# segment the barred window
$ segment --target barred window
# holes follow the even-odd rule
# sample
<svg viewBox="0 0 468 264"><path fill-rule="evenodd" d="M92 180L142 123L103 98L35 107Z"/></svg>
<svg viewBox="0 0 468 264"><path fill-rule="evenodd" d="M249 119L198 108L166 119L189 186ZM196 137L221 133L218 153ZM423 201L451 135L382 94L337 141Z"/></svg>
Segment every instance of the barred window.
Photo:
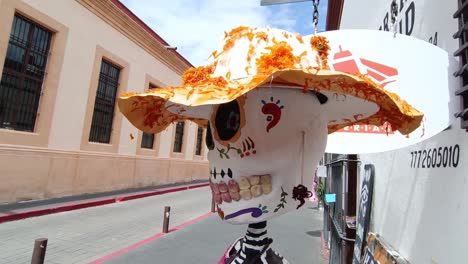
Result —
<svg viewBox="0 0 468 264"><path fill-rule="evenodd" d="M154 145L154 140L155 136L154 134L150 134L146 133L143 132L141 144L141 148L153 149ZM151 83L150 83L148 88L150 89L159 88L159 87Z"/></svg>
<svg viewBox="0 0 468 264"><path fill-rule="evenodd" d="M36 119L38 114L38 109L49 51L52 32L29 20L19 15L15 15L13 21L4 66L0 83L0 128L4 128L32 132L34 131Z"/></svg>
<svg viewBox="0 0 468 264"><path fill-rule="evenodd" d="M461 104L462 108L460 112L456 113L456 116L462 119L461 124L462 128L468 130L468 6L468 0L459 0L459 9L454 13L454 18L458 18L459 24L459 31L454 34L454 38L458 38L459 40L460 48L453 54L460 57L460 70L454 73L456 77L461 77L462 83L462 87L456 91L456 95L461 96Z"/></svg>
<svg viewBox="0 0 468 264"><path fill-rule="evenodd" d="M197 132L196 145L196 149L195 154L197 155L201 155L202 153L202 147L203 131L204 131L203 128L199 127L198 128Z"/></svg>
<svg viewBox="0 0 468 264"><path fill-rule="evenodd" d="M120 69L116 66L106 60L102 60L95 103L94 108L90 133L89 142L110 143L112 128L116 95L117 92Z"/></svg>
<svg viewBox="0 0 468 264"><path fill-rule="evenodd" d="M173 150L173 152L178 152L178 153L182 152L183 141L183 137L184 133L185 122L178 122L176 125L175 136Z"/></svg>
<svg viewBox="0 0 468 264"><path fill-rule="evenodd" d="M141 148L152 149L153 149L154 145L154 134L150 134L143 132L141 144Z"/></svg>

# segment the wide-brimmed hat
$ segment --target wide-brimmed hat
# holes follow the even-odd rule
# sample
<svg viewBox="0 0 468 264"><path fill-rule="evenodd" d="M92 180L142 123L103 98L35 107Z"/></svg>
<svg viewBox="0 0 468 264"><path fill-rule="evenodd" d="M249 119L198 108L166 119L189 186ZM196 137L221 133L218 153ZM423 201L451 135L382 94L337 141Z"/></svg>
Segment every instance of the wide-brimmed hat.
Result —
<svg viewBox="0 0 468 264"><path fill-rule="evenodd" d="M386 90L367 76L360 73L349 73L331 70L328 64L330 45L326 37L318 35L304 36L278 29L239 27L226 34L221 46L211 54L212 62L205 66L189 69L183 74L181 86L159 88L140 93L133 92L122 94L118 100L119 109L136 128L148 133L158 133L175 121L191 120L205 127L211 115L211 106L226 103L236 99L254 89L261 87L300 89L305 93L311 92L329 100L323 105L328 117L328 132L332 133L346 126L357 124L367 124L379 126L390 123L392 129L406 135L416 129L422 121L423 114L403 100L397 95Z"/></svg>

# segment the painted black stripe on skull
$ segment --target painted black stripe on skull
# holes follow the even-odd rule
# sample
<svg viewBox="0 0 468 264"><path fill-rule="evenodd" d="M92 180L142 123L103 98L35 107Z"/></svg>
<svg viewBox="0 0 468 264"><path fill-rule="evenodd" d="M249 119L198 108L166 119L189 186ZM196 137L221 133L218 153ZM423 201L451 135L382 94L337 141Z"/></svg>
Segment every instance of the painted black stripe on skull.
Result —
<svg viewBox="0 0 468 264"><path fill-rule="evenodd" d="M226 171L222 169L221 170L221 171L218 170L217 172L216 167L212 168L214 169L210 169L210 174L215 180L218 175L220 175L223 179L225 176L229 176L227 177L231 178L233 177L233 173L231 169L229 167Z"/></svg>
<svg viewBox="0 0 468 264"><path fill-rule="evenodd" d="M213 150L215 147L211 129L211 125L212 124L208 123L206 135L205 140L206 145L209 150Z"/></svg>

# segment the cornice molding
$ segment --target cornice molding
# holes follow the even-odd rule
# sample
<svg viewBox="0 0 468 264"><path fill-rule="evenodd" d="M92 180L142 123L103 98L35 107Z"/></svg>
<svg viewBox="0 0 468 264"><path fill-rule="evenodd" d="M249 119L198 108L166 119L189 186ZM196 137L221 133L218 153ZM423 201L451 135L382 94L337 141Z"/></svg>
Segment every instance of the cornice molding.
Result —
<svg viewBox="0 0 468 264"><path fill-rule="evenodd" d="M326 24L326 31L337 30L340 28L340 25L343 8L344 2L344 0L329 0L328 3L327 13Z"/></svg>
<svg viewBox="0 0 468 264"><path fill-rule="evenodd" d="M178 55L175 51L166 49L162 39L158 39L128 15L119 7L110 0L75 0L125 36L145 50L155 58L180 75L187 69L192 66L188 61L181 59L182 56Z"/></svg>

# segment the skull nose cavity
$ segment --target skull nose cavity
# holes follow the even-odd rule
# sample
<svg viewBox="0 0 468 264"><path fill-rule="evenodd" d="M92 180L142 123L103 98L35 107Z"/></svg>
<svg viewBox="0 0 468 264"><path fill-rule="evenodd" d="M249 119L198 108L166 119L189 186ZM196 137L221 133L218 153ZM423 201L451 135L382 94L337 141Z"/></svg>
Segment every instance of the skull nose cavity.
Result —
<svg viewBox="0 0 468 264"><path fill-rule="evenodd" d="M222 204L222 202L231 203L232 201L249 200L260 196L269 194L272 190L271 175L256 175L252 176L244 176L240 177L238 181L233 179L229 180L227 184L223 181L219 181L218 183L210 182L211 191L216 204Z"/></svg>

